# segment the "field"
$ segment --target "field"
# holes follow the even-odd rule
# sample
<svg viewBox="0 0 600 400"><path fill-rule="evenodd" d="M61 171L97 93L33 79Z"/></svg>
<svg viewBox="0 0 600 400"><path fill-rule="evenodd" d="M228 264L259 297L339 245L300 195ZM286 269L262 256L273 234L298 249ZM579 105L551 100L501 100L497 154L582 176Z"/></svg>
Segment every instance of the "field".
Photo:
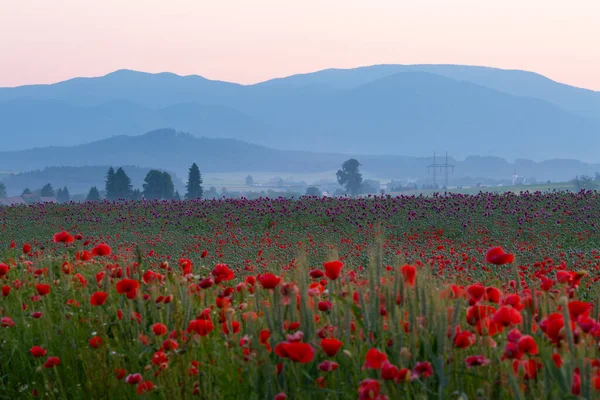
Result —
<svg viewBox="0 0 600 400"><path fill-rule="evenodd" d="M0 398L84 399L377 399L420 398L452 399L597 398L600 387L598 300L600 257L600 195L595 192L522 193L435 196L373 197L356 199L242 200L56 204L0 208L0 318Z"/></svg>

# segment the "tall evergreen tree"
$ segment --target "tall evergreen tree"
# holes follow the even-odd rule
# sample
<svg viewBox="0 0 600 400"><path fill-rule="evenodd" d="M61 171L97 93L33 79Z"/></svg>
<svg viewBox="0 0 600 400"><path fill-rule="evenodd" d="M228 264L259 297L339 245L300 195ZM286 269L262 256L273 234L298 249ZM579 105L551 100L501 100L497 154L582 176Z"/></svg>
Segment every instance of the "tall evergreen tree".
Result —
<svg viewBox="0 0 600 400"><path fill-rule="evenodd" d="M130 199L132 194L132 189L131 180L124 171L122 167L119 167L114 175L114 188L117 199Z"/></svg>
<svg viewBox="0 0 600 400"><path fill-rule="evenodd" d="M0 198L4 198L7 196L6 185L5 187L4 183L0 182Z"/></svg>
<svg viewBox="0 0 600 400"><path fill-rule="evenodd" d="M179 201L181 200L181 197L178 191L176 190L174 194L174 195L173 199Z"/></svg>
<svg viewBox="0 0 600 400"><path fill-rule="evenodd" d="M42 187L40 195L42 197L55 197L55 192L51 184L49 183L48 183Z"/></svg>
<svg viewBox="0 0 600 400"><path fill-rule="evenodd" d="M200 171L196 163L193 163L189 170L188 177L188 181L186 187L187 191L185 195L185 199L195 199L203 197L202 179Z"/></svg>
<svg viewBox="0 0 600 400"><path fill-rule="evenodd" d="M112 166L111 166L108 171L106 177L105 185L106 195L107 199L111 201L118 199L118 196L116 191L115 182L115 172Z"/></svg>
<svg viewBox="0 0 600 400"><path fill-rule="evenodd" d="M95 186L92 186L90 189L86 198L86 201L95 202L97 202L101 200L101 196L98 190Z"/></svg>
<svg viewBox="0 0 600 400"><path fill-rule="evenodd" d="M29 188L25 188L22 193L21 196L26 195L28 195L32 193L30 189Z"/></svg>

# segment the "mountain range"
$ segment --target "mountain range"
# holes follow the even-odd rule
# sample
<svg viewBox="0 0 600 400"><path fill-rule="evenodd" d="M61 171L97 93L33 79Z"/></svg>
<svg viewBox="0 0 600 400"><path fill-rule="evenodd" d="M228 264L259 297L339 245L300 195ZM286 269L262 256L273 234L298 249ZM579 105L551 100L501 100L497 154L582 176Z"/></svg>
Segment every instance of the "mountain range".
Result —
<svg viewBox="0 0 600 400"><path fill-rule="evenodd" d="M77 78L49 85L34 85L0 89L0 132L3 138L3 150L22 150L34 147L80 145L120 135L139 135L157 128L170 127L204 138L233 139L286 151L282 164L293 163L294 157L303 158L302 152L338 154L427 156L435 150L445 150L458 159L472 154L540 160L555 158L569 158L600 162L596 149L600 143L600 93L561 84L531 72L456 65L378 65L346 70L332 69L282 78L251 85L209 80L199 76L180 76L169 73L151 74L123 69L99 78Z"/></svg>
<svg viewBox="0 0 600 400"><path fill-rule="evenodd" d="M0 152L0 170L22 173L5 177L4 181L11 190L18 186L34 186L29 181L36 179L41 183L51 174L53 184L72 186L78 182L80 172L54 168L41 175L37 170L43 170L47 167L86 167L84 176L95 175L94 184L101 184L107 166L92 171L90 167L111 165L115 166L134 165L139 167L135 176L136 181L141 181L147 168L158 168L171 171L184 179L191 164L197 161L202 173L236 172L245 174L263 172L284 174L330 172L330 180L335 181L335 172L350 155L335 153L278 150L233 139L199 138L190 134L177 132L172 129L162 129L135 136L122 135L82 145L65 147L43 147L19 151ZM590 164L568 159L556 159L538 162L527 159L518 159L511 163L499 157L469 156L464 161L449 157L449 163L455 166L455 171L450 174L451 182L458 178L488 178L509 181L515 169L521 176L541 180L566 181L583 174L590 175L600 171L600 164ZM430 179L427 167L432 162L431 157L363 155L355 154L362 165L361 169L366 177L384 179ZM22 174L27 171L37 171L33 174Z"/></svg>

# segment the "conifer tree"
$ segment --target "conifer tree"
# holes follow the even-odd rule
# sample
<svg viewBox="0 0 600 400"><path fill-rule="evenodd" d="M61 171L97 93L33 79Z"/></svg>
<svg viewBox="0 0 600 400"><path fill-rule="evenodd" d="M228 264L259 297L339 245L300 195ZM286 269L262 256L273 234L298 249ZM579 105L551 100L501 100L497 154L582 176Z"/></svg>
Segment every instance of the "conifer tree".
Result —
<svg viewBox="0 0 600 400"><path fill-rule="evenodd" d="M112 166L111 166L107 172L105 184L106 196L108 200L113 201L117 199L118 197L116 192L115 181L115 172Z"/></svg>
<svg viewBox="0 0 600 400"><path fill-rule="evenodd" d="M95 186L92 186L90 189L86 198L86 201L95 202L97 202L101 200L101 196L98 190Z"/></svg>
<svg viewBox="0 0 600 400"><path fill-rule="evenodd" d="M51 184L49 183L48 183L42 187L40 195L42 197L55 197L55 192Z"/></svg>
<svg viewBox="0 0 600 400"><path fill-rule="evenodd" d="M189 170L188 177L188 181L186 187L187 191L185 195L185 199L194 199L203 198L202 177L199 168L196 163L193 163Z"/></svg>
<svg viewBox="0 0 600 400"><path fill-rule="evenodd" d="M70 194L67 187L65 186L64 188L60 189L58 189L56 196L57 201L60 203L66 203L70 201Z"/></svg>

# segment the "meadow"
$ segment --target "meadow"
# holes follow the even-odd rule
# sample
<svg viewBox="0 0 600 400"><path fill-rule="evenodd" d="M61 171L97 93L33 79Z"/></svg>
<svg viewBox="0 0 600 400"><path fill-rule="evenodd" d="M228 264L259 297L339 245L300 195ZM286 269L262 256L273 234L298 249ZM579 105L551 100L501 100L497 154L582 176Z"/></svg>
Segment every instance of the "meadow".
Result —
<svg viewBox="0 0 600 400"><path fill-rule="evenodd" d="M84 399L386 399L409 398L454 399L597 398L600 388L598 297L600 258L600 193L580 192L488 193L393 197L170 201L33 205L0 208L0 398Z"/></svg>

